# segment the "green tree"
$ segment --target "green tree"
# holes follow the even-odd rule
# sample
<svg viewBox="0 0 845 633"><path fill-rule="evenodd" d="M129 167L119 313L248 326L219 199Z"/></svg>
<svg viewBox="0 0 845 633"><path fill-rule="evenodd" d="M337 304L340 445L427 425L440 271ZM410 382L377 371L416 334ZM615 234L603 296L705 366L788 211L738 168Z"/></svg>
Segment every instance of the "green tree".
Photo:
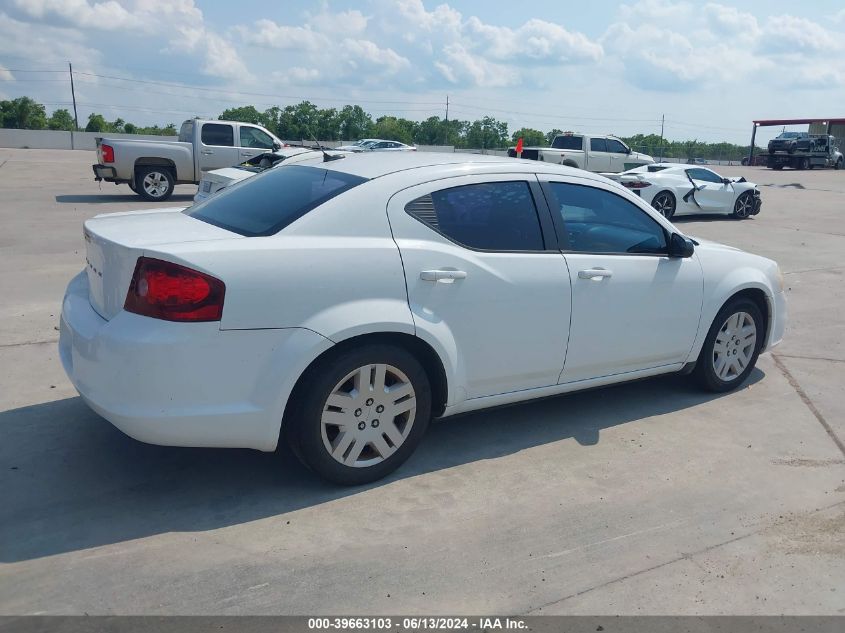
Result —
<svg viewBox="0 0 845 633"><path fill-rule="evenodd" d="M277 133L282 139L295 140L316 140L312 137L318 131L319 119L319 108L308 100L295 105L285 107L280 113Z"/></svg>
<svg viewBox="0 0 845 633"><path fill-rule="evenodd" d="M414 143L417 123L406 119L389 116L382 116L375 121L371 128L369 136L406 143Z"/></svg>
<svg viewBox="0 0 845 633"><path fill-rule="evenodd" d="M125 133L130 134L137 134L138 130L137 126L131 123L127 123L124 125L124 129Z"/></svg>
<svg viewBox="0 0 845 633"><path fill-rule="evenodd" d="M471 148L490 149L503 148L507 146L509 141L508 132L508 127L506 122L499 121L489 116L486 116L471 123L466 131L465 138L465 142L466 146Z"/></svg>
<svg viewBox="0 0 845 633"><path fill-rule="evenodd" d="M563 133L563 131L559 129L555 128L546 133L545 137L547 145L551 145L555 137Z"/></svg>
<svg viewBox="0 0 845 633"><path fill-rule="evenodd" d="M340 139L344 140L357 140L366 136L373 124L371 116L358 105L345 105L340 111L337 116Z"/></svg>
<svg viewBox="0 0 845 633"><path fill-rule="evenodd" d="M219 120L236 121L260 125L264 126L266 122L264 114L260 112L252 105L226 109L222 112L218 118Z"/></svg>
<svg viewBox="0 0 845 633"><path fill-rule="evenodd" d="M84 131L91 132L108 132L110 127L108 123L102 115L97 113L91 113L89 116L88 122Z"/></svg>
<svg viewBox="0 0 845 633"><path fill-rule="evenodd" d="M48 129L55 130L74 131L74 120L73 118L67 109L58 109L53 112L48 121Z"/></svg>
<svg viewBox="0 0 845 633"><path fill-rule="evenodd" d="M114 122L109 123L109 132L119 133L123 133L125 130L125 123L123 119L118 117Z"/></svg>
<svg viewBox="0 0 845 633"><path fill-rule="evenodd" d="M538 130L529 128L522 128L512 133L512 140L515 144L521 136L523 139L523 144L526 146L542 146L547 143L546 136L544 133Z"/></svg>
<svg viewBox="0 0 845 633"><path fill-rule="evenodd" d="M313 131L317 136L318 140L337 140L340 136L340 123L337 110L333 108L317 110L317 129Z"/></svg>
<svg viewBox="0 0 845 633"><path fill-rule="evenodd" d="M0 101L0 116L2 127L6 128L21 129L43 129L47 128L47 119L45 107L29 97L24 96L11 100Z"/></svg>

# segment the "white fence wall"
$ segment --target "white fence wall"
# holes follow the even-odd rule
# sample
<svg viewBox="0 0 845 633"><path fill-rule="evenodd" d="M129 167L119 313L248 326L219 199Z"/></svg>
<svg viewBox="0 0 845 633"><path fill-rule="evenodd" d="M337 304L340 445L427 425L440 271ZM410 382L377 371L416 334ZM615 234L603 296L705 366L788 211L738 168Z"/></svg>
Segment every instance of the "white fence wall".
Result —
<svg viewBox="0 0 845 633"><path fill-rule="evenodd" d="M165 136L80 132L73 132L46 130L34 130L0 129L0 147L9 148L52 149L69 149L96 150L95 137L122 138L140 140L162 140L173 141L177 140L178 136Z"/></svg>

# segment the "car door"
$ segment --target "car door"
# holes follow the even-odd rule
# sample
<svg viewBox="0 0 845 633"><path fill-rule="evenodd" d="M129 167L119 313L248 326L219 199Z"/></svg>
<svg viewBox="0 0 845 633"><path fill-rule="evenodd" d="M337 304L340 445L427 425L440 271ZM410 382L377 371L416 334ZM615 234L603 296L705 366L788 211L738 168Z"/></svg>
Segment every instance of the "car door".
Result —
<svg viewBox="0 0 845 633"><path fill-rule="evenodd" d="M669 231L646 210L614 190L613 186L586 179L541 176L570 274L572 293L572 317L567 355L560 382L570 382L683 363L688 355L698 330L703 294L703 278L698 258L671 258L667 256Z"/></svg>
<svg viewBox="0 0 845 633"><path fill-rule="evenodd" d="M621 142L615 139L606 139L606 144L607 150L610 160L610 167L609 171L617 173L628 170L630 166L626 164L631 151ZM631 164L630 168L633 168L636 165Z"/></svg>
<svg viewBox="0 0 845 633"><path fill-rule="evenodd" d="M733 185L724 183L721 176L706 168L693 168L685 170L695 187L694 198L701 210L707 212L728 212L732 210L735 194Z"/></svg>
<svg viewBox="0 0 845 633"><path fill-rule="evenodd" d="M202 171L212 170L239 164L239 156L238 149L235 145L235 136L234 123L203 123L200 131L199 158L199 166Z"/></svg>
<svg viewBox="0 0 845 633"><path fill-rule="evenodd" d="M409 303L419 336L437 341L456 362L459 385L468 399L556 384L565 358L570 315L570 280L564 259L558 248L544 199L534 176L498 174L449 178L415 186L396 193L388 203L388 218L403 261Z"/></svg>
<svg viewBox="0 0 845 633"><path fill-rule="evenodd" d="M611 170L611 157L607 150L607 142L605 138L590 138L590 151L585 168L594 172L607 172Z"/></svg>
<svg viewBox="0 0 845 633"><path fill-rule="evenodd" d="M274 150L274 139L265 131L255 126L244 124L239 124L239 160L242 162L259 154Z"/></svg>

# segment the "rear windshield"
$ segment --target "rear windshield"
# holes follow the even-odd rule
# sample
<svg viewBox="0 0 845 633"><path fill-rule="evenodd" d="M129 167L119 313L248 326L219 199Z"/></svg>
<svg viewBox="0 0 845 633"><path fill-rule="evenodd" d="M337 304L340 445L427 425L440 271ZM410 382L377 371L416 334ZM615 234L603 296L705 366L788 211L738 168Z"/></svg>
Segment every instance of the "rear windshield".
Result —
<svg viewBox="0 0 845 633"><path fill-rule="evenodd" d="M313 166L290 165L268 170L262 174L246 179L187 209L183 213L208 223L245 236L265 236L274 234L315 208L338 195L366 181L365 178Z"/></svg>
<svg viewBox="0 0 845 633"><path fill-rule="evenodd" d="M560 135L554 138L552 145L552 148L570 150L583 150L583 137L579 136Z"/></svg>

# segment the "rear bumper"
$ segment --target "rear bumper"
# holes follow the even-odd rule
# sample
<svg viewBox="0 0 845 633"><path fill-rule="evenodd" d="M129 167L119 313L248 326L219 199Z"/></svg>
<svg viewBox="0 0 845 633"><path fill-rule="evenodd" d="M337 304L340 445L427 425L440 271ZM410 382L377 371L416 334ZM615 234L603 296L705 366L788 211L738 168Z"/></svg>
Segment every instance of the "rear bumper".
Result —
<svg viewBox="0 0 845 633"><path fill-rule="evenodd" d="M96 181L104 180L110 182L115 182L117 179L115 167L106 166L98 164L94 164L92 167Z"/></svg>
<svg viewBox="0 0 845 633"><path fill-rule="evenodd" d="M312 331L299 328L259 330L219 330L219 323L172 323L120 311L108 322L95 312L88 301L88 279L83 272L70 282L63 303L60 327L59 354L66 373L88 406L129 436L147 443L178 446L250 448L272 452L276 446L284 407L296 380L312 359L331 346L331 342Z"/></svg>

